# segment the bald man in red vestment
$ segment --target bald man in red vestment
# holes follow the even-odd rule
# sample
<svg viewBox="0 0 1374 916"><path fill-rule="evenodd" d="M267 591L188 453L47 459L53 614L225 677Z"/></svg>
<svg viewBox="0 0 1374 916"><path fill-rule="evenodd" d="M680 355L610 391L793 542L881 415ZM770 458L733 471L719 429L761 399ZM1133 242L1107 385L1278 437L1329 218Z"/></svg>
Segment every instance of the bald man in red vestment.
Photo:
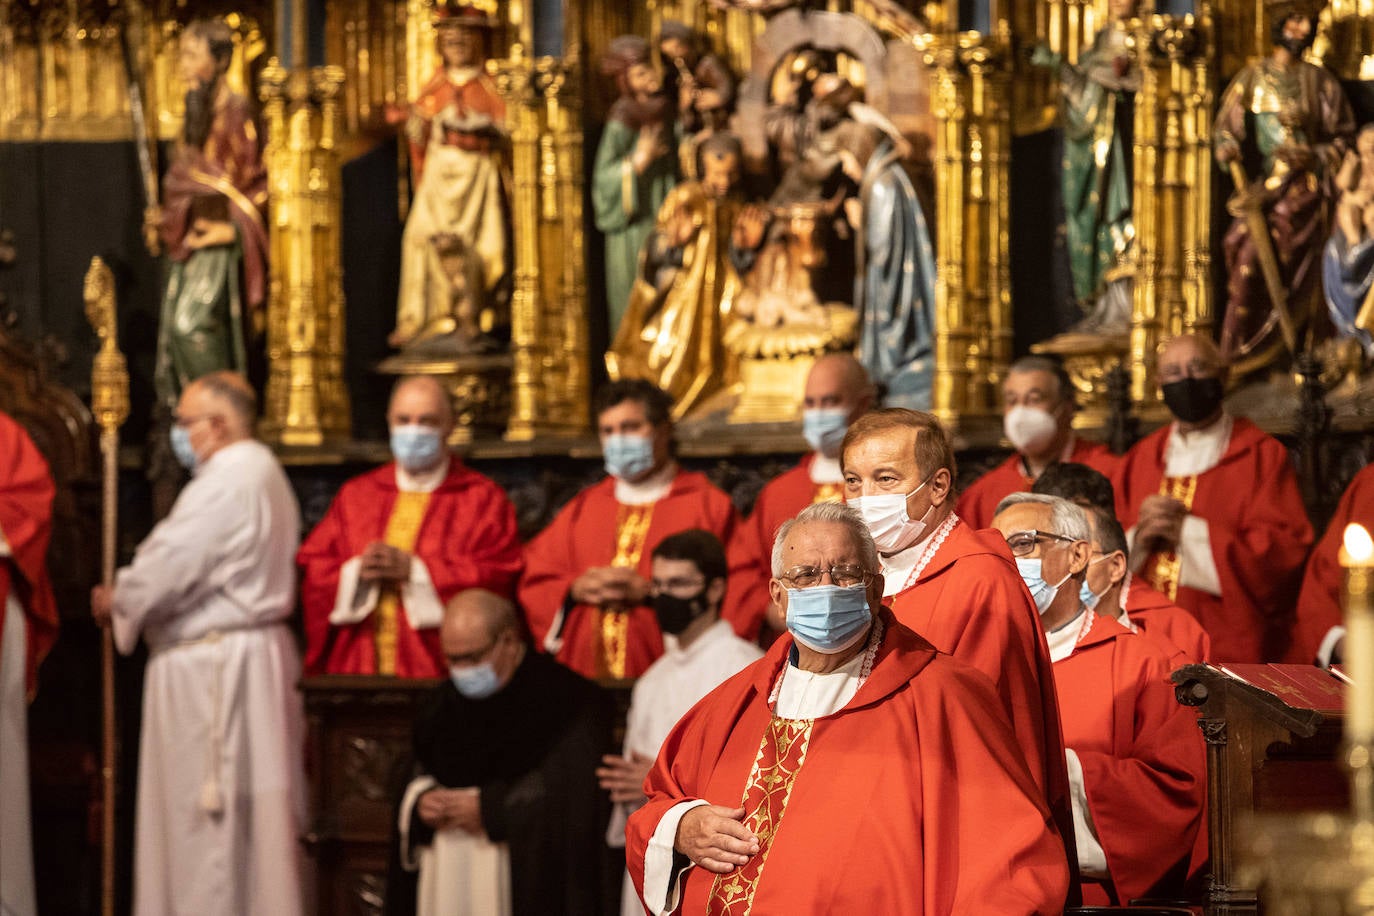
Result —
<svg viewBox="0 0 1374 916"><path fill-rule="evenodd" d="M1010 493L1029 491L1039 475L1056 462L1077 462L1111 475L1119 459L1103 444L1078 438L1072 427L1073 416L1077 409L1075 391L1066 372L1057 361L1041 356L1028 356L1014 362L1009 368L1002 386L1005 436L1017 450L1006 461L977 478L958 498L955 510L965 522L975 528L987 527L1000 500Z"/></svg>
<svg viewBox="0 0 1374 916"><path fill-rule="evenodd" d="M1298 600L1294 636L1287 658L1290 663L1309 664L1315 661L1325 667L1340 662L1344 633L1341 598L1344 587L1344 570L1338 562L1338 553L1342 545L1346 525L1357 522L1374 533L1374 464L1366 466L1357 473L1345 490L1323 536L1316 544L1309 559Z"/></svg>
<svg viewBox="0 0 1374 916"><path fill-rule="evenodd" d="M1048 638L1063 720L1066 751L1074 794L1075 833L1085 904L1125 903L1138 897L1176 897L1182 892L1204 817L1206 767L1204 747L1194 712L1175 701L1166 656L1151 639L1132 633L1108 616L1095 614L1081 602L1081 587L1091 552L1091 528L1085 511L1067 500L1041 494L1014 494L1003 500L993 524L1005 537L1042 612L1041 621Z"/></svg>
<svg viewBox="0 0 1374 916"><path fill-rule="evenodd" d="M680 721L666 740L646 783L649 802L628 819L627 865L650 913L887 913L909 916L983 913L1058 914L1068 890L1068 862L1040 791L1027 771L985 676L935 650L882 607L882 580L875 548L859 515L847 507L827 503L810 506L785 527L774 550L771 595L786 614L789 631L766 656L710 693Z"/></svg>
<svg viewBox="0 0 1374 916"><path fill-rule="evenodd" d="M661 632L654 614L647 604L652 551L668 535L691 528L707 529L727 545L730 584L720 615L745 639L755 638L766 607L755 582L762 574L738 543L740 520L729 497L700 473L681 470L673 455L670 396L646 380L621 380L598 391L594 406L608 477L579 493L525 549L526 570L518 590L536 645L585 677L614 680L639 677L663 651Z"/></svg>
<svg viewBox="0 0 1374 916"><path fill-rule="evenodd" d="M1129 531L1132 567L1147 583L1196 617L1211 638L1213 658L1221 662L1256 662L1280 660L1288 648L1301 573L1314 537L1287 448L1244 418L1232 417L1222 406L1226 370L1211 338L1185 334L1167 342L1160 350L1157 375L1163 398L1176 420L1146 437L1127 453L1114 479L1118 518Z"/></svg>
<svg viewBox="0 0 1374 916"><path fill-rule="evenodd" d="M465 467L446 447L455 422L447 392L434 378L419 376L400 379L394 390L388 412L392 450L396 460L347 482L298 552L307 643L305 665L307 674L377 674L419 678L445 677L449 672L438 641L445 603L460 591L476 587L511 597L522 563L514 510L503 490L488 478Z"/></svg>

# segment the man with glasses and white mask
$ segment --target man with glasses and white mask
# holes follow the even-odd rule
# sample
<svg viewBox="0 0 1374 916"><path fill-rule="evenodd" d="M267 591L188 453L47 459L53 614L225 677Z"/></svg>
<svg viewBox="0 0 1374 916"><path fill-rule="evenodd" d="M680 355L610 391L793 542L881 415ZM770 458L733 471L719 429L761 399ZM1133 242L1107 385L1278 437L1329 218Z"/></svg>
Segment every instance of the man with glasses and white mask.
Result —
<svg viewBox="0 0 1374 916"><path fill-rule="evenodd" d="M1052 463L1064 461L1084 464L1110 476L1119 460L1105 445L1078 437L1071 425L1077 408L1075 391L1068 375L1060 363L1047 357L1027 356L1012 363L1002 384L1004 436L1016 450L1006 461L979 477L958 498L956 511L965 522L976 528L988 527L999 500L1011 493L1029 491L1037 478Z"/></svg>
<svg viewBox="0 0 1374 916"><path fill-rule="evenodd" d="M1072 845L1072 823L1058 712L1047 648L1034 607L1001 536L993 530L975 530L954 513L951 493L956 464L946 433L934 415L895 407L868 413L850 426L841 451L847 503L861 514L877 546L884 576L884 595L897 619L941 650L978 669L992 681L1028 767L1046 797L1067 847Z"/></svg>
<svg viewBox="0 0 1374 916"><path fill-rule="evenodd" d="M709 532L694 528L667 537L653 550L649 599L663 634L665 651L634 685L626 724L623 756L606 755L596 776L615 804L606 838L612 847L624 848L626 816L645 802L643 783L665 738L682 716L711 689L762 657L759 647L738 637L728 623L720 619L719 610L728 588L726 554L718 538ZM621 909L624 916L642 916L643 910L627 874L623 889Z"/></svg>
<svg viewBox="0 0 1374 916"><path fill-rule="evenodd" d="M1159 350L1156 379L1174 421L1141 440L1127 453L1114 479L1118 518L1129 531L1132 570L1177 605L1192 613L1211 637L1213 659L1220 662L1278 661L1288 648L1303 567L1314 538L1287 447L1244 418L1231 416L1222 405L1227 371L1214 342L1207 336L1188 334L1169 339Z"/></svg>
<svg viewBox="0 0 1374 916"><path fill-rule="evenodd" d="M984 912L1061 913L1068 887L1068 862L1045 804L986 679L900 624L882 604L883 582L875 546L860 515L848 507L827 503L810 506L782 527L774 544L770 592L787 617L788 631L764 657L711 692L672 729L648 778L649 802L629 817L626 862L649 912L804 912L938 914Z"/></svg>
<svg viewBox="0 0 1374 916"><path fill-rule="evenodd" d="M417 678L442 677L446 671L438 638L445 602L462 589L480 587L510 597L522 562L513 506L499 485L465 466L447 447L455 421L447 389L432 376L411 376L400 379L394 387L387 414L394 461L346 482L299 552L306 641L306 669L308 674L375 674Z"/></svg>
<svg viewBox="0 0 1374 916"><path fill-rule="evenodd" d="M1195 840L1204 818L1205 751L1192 711L1176 702L1168 676L1168 661L1154 641L1128 630L1107 614L1096 614L1081 601L1082 586L1091 554L1091 528L1085 511L1067 500L1039 494L1011 494L1000 503L993 525L1005 538L1038 609L1048 639L1063 720L1065 751L1072 788L1075 835L1085 904L1122 904L1139 897L1179 897L1187 877Z"/></svg>

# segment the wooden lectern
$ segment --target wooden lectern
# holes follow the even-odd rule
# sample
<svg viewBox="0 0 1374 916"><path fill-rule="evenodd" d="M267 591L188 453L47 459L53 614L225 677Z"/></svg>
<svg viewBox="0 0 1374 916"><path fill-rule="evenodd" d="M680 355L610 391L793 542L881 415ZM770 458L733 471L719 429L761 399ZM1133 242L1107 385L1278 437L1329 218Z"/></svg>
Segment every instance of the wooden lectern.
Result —
<svg viewBox="0 0 1374 916"><path fill-rule="evenodd" d="M1338 760L1342 734L1342 684L1334 675L1314 666L1235 664L1223 666L1188 665L1172 673L1179 702L1199 709L1199 726L1207 743L1210 864L1206 903L1208 916L1234 916L1257 913L1256 888L1240 886L1237 880L1238 857L1249 816L1256 813L1349 809L1349 781Z"/></svg>

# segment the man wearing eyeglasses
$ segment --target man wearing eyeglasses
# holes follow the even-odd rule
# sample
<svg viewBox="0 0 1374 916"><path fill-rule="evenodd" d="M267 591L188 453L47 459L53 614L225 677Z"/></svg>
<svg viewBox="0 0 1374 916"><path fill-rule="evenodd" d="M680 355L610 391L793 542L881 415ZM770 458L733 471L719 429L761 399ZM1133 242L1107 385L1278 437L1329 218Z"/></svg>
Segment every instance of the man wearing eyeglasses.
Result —
<svg viewBox="0 0 1374 916"><path fill-rule="evenodd" d="M897 619L941 650L978 669L992 681L1026 764L1044 793L1066 845L1072 846L1072 823L1058 712L1047 648L1033 606L1002 537L996 531L972 529L953 511L954 456L944 429L933 415L894 407L867 413L852 424L841 447L846 499L863 516L880 556L884 577L884 595Z"/></svg>
<svg viewBox="0 0 1374 916"><path fill-rule="evenodd" d="M1122 904L1139 897L1176 897L1181 893L1204 812L1205 753L1193 714L1174 699L1166 656L1151 639L1130 632L1109 616L1096 614L1082 603L1080 594L1091 552L1091 530L1085 510L1064 499L1037 494L1011 494L1000 503L992 525L1005 537L1038 609L1048 641L1063 720L1065 752L1072 789L1075 841L1085 904Z"/></svg>
<svg viewBox="0 0 1374 916"><path fill-rule="evenodd" d="M606 840L615 848L624 848L626 816L645 802L643 783L665 738L682 716L711 690L761 657L760 648L736 635L729 623L720 619L720 607L727 590L728 568L724 546L713 533L699 529L691 529L666 537L652 552L649 600L664 636L664 652L634 685L627 721L623 756L606 755L596 776L615 804ZM624 916L642 916L643 908L627 875L623 889L621 910Z"/></svg>
<svg viewBox="0 0 1374 916"><path fill-rule="evenodd" d="M1303 565L1314 538L1287 448L1246 419L1230 415L1222 406L1227 370L1214 343L1206 336L1184 334L1165 343L1159 354L1157 373L1161 396L1175 420L1145 438L1128 452L1114 479L1118 517L1129 530L1132 569L1179 606L1192 613L1211 637L1214 660L1222 662L1257 662L1281 660L1289 643Z"/></svg>
<svg viewBox="0 0 1374 916"><path fill-rule="evenodd" d="M902 626L882 604L883 581L875 546L861 517L850 507L824 502L809 507L782 527L774 544L770 592L786 616L789 633L774 643L767 655L707 695L671 731L648 778L649 802L629 817L626 862L649 912L728 913L898 913L910 916L973 913L1061 913L1069 883L1066 853L987 679Z"/></svg>

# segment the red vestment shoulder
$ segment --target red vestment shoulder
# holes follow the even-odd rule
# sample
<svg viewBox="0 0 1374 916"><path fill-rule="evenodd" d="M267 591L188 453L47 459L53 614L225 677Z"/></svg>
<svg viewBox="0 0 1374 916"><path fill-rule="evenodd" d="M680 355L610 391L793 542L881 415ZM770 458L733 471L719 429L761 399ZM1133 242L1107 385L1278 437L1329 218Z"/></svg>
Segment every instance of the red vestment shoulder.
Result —
<svg viewBox="0 0 1374 916"><path fill-rule="evenodd" d="M1345 527L1354 521L1374 532L1374 463L1361 469L1346 488L1323 536L1314 548L1308 562L1297 605L1294 637L1286 660L1292 663L1309 664L1313 662L1322 641L1329 630L1343 622L1341 597L1344 586L1344 570L1338 562L1338 553L1342 544Z"/></svg>
<svg viewBox="0 0 1374 916"><path fill-rule="evenodd" d="M1005 497L1013 493L1030 491L1034 481L1023 473L1021 455L1014 452L1009 458L974 481L960 496L956 504L956 513L972 527L981 529L990 526L997 506ZM1120 460L1105 444L1075 437L1074 447L1068 459L1072 462L1084 464L1111 478Z"/></svg>
<svg viewBox="0 0 1374 916"><path fill-rule="evenodd" d="M757 618L740 634L746 638L754 638L770 601L767 591L767 573L771 573L771 553L775 534L779 527L813 502L815 486L810 477L810 469L815 457L814 453L807 453L798 466L783 473L766 484L757 497L752 512L740 527L735 550L739 551L741 564L761 570L755 580L756 593L744 597L748 609L757 613Z"/></svg>
<svg viewBox="0 0 1374 916"><path fill-rule="evenodd" d="M1169 602L1167 597L1138 578L1133 577L1127 595L1126 610L1130 620L1141 631L1157 638L1180 653L1187 663L1204 663L1211 660L1211 639L1207 632L1189 612Z"/></svg>
<svg viewBox="0 0 1374 916"><path fill-rule="evenodd" d="M1051 663L1038 613L1002 535L993 529L974 530L962 522L951 530L915 584L891 598L894 616L937 648L982 672L992 681L1030 773L1044 791L1063 837L1073 836L1068 781Z"/></svg>
<svg viewBox="0 0 1374 916"><path fill-rule="evenodd" d="M803 765L798 769L753 897L753 912L800 914L849 913L953 914L960 913L1060 913L1068 885L1067 858L1039 792L1021 760L986 677L941 653L884 613L886 631L869 678L842 711L814 720ZM645 851L659 820L677 803L697 799L728 807L740 805L770 717L769 693L793 646L784 634L764 658L721 685L688 712L669 735L646 782L650 801L628 819L626 859L637 888L643 892ZM704 912L715 875L695 867L685 875L681 912Z"/></svg>
<svg viewBox="0 0 1374 916"><path fill-rule="evenodd" d="M1082 765L1088 806L1118 899L1178 896L1187 874L1196 838L1204 823L1206 775L1205 749L1194 711L1177 703L1163 654L1152 642L1132 633L1111 618L1098 614L1091 628L1071 655L1053 665L1062 709L1065 745L1074 751ZM1092 884L1085 884L1085 903L1105 903L1107 898L1094 896Z"/></svg>
<svg viewBox="0 0 1374 916"><path fill-rule="evenodd" d="M525 572L519 587L519 601L526 614L536 646L542 650L551 630L557 625L562 643L557 659L585 676L597 676L591 636L594 608L570 603L570 583L587 569L609 565L615 557L619 504L615 496L615 479L608 477L577 494L525 548ZM685 529L700 528L716 534L729 551L729 584L721 616L744 636L752 619L755 629L764 609L749 609L745 597L758 589L752 580L762 572L733 547L740 520L728 496L699 472L683 471L676 476L667 495L655 503L637 569L642 578L649 578L652 551L665 537ZM631 609L626 656L626 677L638 677L662 652L662 637L652 610L645 605Z"/></svg>
<svg viewBox="0 0 1374 916"><path fill-rule="evenodd" d="M1205 520L1223 597L1180 585L1173 602L1193 614L1211 638L1215 661L1259 662L1282 659L1291 636L1293 615L1302 569L1314 537L1287 448L1246 419L1236 417L1229 445L1217 466L1198 476L1191 514ZM1127 530L1136 524L1142 500L1160 491L1169 425L1147 436L1125 455L1115 479L1118 518Z"/></svg>
<svg viewBox="0 0 1374 916"><path fill-rule="evenodd" d="M31 698L36 687L38 667L56 639L59 623L57 609L46 567L46 558L52 523L51 509L55 488L47 463L22 426L7 414L0 412L0 530L9 549L9 556L0 560L0 631L2 635L8 595L13 591L22 607L26 623L25 674L26 692Z"/></svg>
<svg viewBox="0 0 1374 916"><path fill-rule="evenodd" d="M351 479L341 487L324 518L306 538L296 556L301 573L306 645L305 671L309 674L376 674L373 620L334 628L327 621L336 603L341 567L371 543L383 538L398 493L393 462ZM523 563L513 507L501 486L452 458L447 476L431 494L416 539L414 555L425 563L439 600L446 603L457 592L476 586L511 597ZM397 675L405 677L440 677L448 675L436 628L413 630L404 612L398 614Z"/></svg>

